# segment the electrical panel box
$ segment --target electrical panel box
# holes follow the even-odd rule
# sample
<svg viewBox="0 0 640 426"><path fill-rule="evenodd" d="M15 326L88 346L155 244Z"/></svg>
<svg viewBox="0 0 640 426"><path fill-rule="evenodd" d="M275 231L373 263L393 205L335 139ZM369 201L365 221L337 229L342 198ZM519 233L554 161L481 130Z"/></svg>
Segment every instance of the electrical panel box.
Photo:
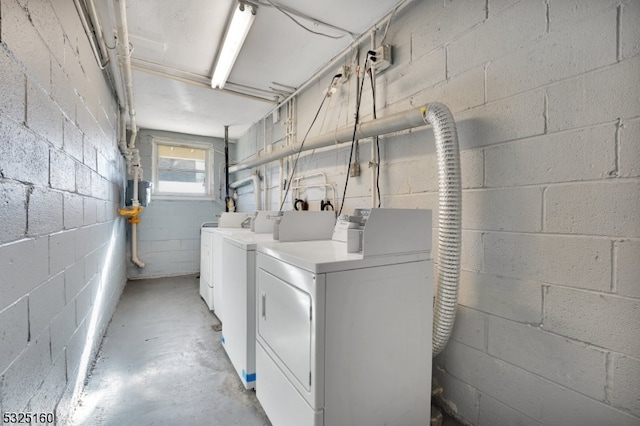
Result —
<svg viewBox="0 0 640 426"><path fill-rule="evenodd" d="M147 208L151 198L151 190L154 183L147 181L138 181L138 197L140 205ZM132 206L133 190L133 180L128 180L127 185L125 197L125 206Z"/></svg>

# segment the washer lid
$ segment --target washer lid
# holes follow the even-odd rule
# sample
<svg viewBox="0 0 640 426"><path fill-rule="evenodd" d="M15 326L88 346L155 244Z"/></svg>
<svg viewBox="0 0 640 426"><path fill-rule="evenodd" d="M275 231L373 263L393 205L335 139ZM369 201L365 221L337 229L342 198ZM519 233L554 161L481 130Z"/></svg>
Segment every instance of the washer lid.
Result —
<svg viewBox="0 0 640 426"><path fill-rule="evenodd" d="M273 257L284 262L301 268L314 273L324 273L372 267L400 263L406 263L431 259L429 250L421 252L365 257L360 253L347 253L347 243L331 241L276 242L260 243L257 248L257 252Z"/></svg>

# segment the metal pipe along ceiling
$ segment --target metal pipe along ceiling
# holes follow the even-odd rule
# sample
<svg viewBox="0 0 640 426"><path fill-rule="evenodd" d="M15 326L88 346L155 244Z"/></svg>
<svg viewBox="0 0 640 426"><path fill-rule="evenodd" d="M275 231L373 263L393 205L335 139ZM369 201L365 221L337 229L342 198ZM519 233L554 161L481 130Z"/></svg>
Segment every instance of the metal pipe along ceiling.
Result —
<svg viewBox="0 0 640 426"><path fill-rule="evenodd" d="M229 172L232 173L262 165L297 153L302 150L303 151L311 150L352 141L353 133L353 125L349 125L332 132L330 132L307 139L304 146L296 145L285 146L279 149L274 149L271 153L263 155L252 160L241 162L229 167ZM424 106L385 117L358 124L356 132L356 138L361 139L413 128L425 125L424 115L426 112L426 106Z"/></svg>

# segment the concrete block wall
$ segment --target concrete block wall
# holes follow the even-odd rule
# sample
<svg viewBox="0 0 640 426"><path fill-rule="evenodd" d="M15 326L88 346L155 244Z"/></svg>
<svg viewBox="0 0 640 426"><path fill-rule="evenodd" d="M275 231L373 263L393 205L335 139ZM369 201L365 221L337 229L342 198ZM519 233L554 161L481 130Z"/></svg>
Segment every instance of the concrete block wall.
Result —
<svg viewBox="0 0 640 426"><path fill-rule="evenodd" d="M72 2L60 2L3 0L0 4L0 206L0 412L56 413L57 424L65 424L99 343L126 281L124 220L117 215L124 173L124 166L117 147L117 106L106 81L96 63Z"/></svg>
<svg viewBox="0 0 640 426"><path fill-rule="evenodd" d="M640 2L633 0L582 1L449 0L416 2L394 15L384 41L393 46L394 64L376 78L376 100L379 117L438 101L448 104L455 116L460 138L463 184L463 224L462 266L458 315L453 335L445 351L434 361L434 378L444 389L444 399L458 414L473 425L640 425L640 269L640 71ZM424 127L380 137L382 207L431 208L437 215L437 167L432 130ZM350 147L342 146L301 154L297 176L323 172L342 196ZM310 133L311 137L343 126L354 120L354 78L332 95ZM359 141L362 175L349 181L344 211L371 205L370 140ZM297 99L297 129L298 144L308 128L334 72L319 76ZM264 126L261 121L238 142L237 160L251 157L263 147L256 138ZM276 208L279 188L277 163L260 168L267 178L267 205ZM371 119L371 90L366 83L361 110L363 121ZM314 210L325 193L309 190L307 194ZM268 117L269 134L280 132ZM250 205L252 196L248 190L241 202ZM369 44L360 49L360 65ZM380 41L385 25L376 34ZM291 162L285 163L285 177ZM270 143L282 145L275 137Z"/></svg>
<svg viewBox="0 0 640 426"><path fill-rule="evenodd" d="M172 197L157 197L152 195L151 202L140 215L141 222L138 226L138 256L146 265L141 269L129 260L127 264L127 274L130 279L138 279L158 277L175 276L196 273L200 270L200 227L205 222L217 222L217 215L224 211L224 192L221 201L219 193L218 171L224 160L224 147L222 139L151 130L139 130L136 145L140 152L144 180L152 181L152 145L154 137L165 140L206 143L211 144L214 149L222 153L215 155L213 167L216 200L204 200L182 199ZM130 243L127 248L127 255L130 260Z"/></svg>

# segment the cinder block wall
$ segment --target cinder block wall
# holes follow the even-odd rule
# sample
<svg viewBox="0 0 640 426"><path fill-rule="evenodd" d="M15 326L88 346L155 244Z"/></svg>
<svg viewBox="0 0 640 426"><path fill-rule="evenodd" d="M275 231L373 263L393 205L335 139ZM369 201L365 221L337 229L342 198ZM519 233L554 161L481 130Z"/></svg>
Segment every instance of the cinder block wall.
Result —
<svg viewBox="0 0 640 426"><path fill-rule="evenodd" d="M3 0L0 4L0 240L0 412L57 413L58 424L65 424L76 385L83 383L86 369L114 309L126 279L124 221L117 216L124 170L117 146L117 105L94 58L72 2L56 2Z"/></svg>
<svg viewBox="0 0 640 426"><path fill-rule="evenodd" d="M152 196L151 202L140 215L141 222L138 226L138 256L145 264L145 268L140 268L128 260L128 278L133 279L173 276L195 273L200 270L200 227L205 222L217 222L217 215L224 211L224 191L221 200L218 191L218 172L221 163L224 163L224 147L222 139L152 130L140 130L137 137L136 147L140 150L141 162L145 180L152 181L152 143L154 137L174 141L209 143L222 154L216 153L213 166L216 200L192 200L164 198ZM127 249L130 260L130 244Z"/></svg>
<svg viewBox="0 0 640 426"><path fill-rule="evenodd" d="M451 107L458 127L462 152L463 196L463 244L460 301L456 326L448 348L435 360L434 377L444 388L444 397L460 415L474 425L640 425L640 95L640 1L448 0L416 2L394 16L384 42L393 45L394 65L376 78L378 116L384 116L438 100ZM381 138L381 186L383 207L419 207L437 210L437 168L432 130L420 128ZM297 176L324 172L342 197L349 147L301 155ZM331 131L354 119L354 77L329 99L310 135ZM370 141L360 141L361 176L349 181L345 212L371 203ZM298 144L308 128L335 69L320 77L298 98ZM249 158L261 149L261 122L238 142L238 159ZM277 207L279 181L277 163L260 169L266 179L268 205ZM366 83L361 112L365 121L371 119L371 91ZM324 192L312 188L305 193L315 210ZM280 135L282 124L267 118L268 133ZM246 190L244 203L250 204L252 195ZM276 137L269 140L276 145L284 143ZM360 55L362 64L368 41ZM376 33L380 41L384 27Z"/></svg>

